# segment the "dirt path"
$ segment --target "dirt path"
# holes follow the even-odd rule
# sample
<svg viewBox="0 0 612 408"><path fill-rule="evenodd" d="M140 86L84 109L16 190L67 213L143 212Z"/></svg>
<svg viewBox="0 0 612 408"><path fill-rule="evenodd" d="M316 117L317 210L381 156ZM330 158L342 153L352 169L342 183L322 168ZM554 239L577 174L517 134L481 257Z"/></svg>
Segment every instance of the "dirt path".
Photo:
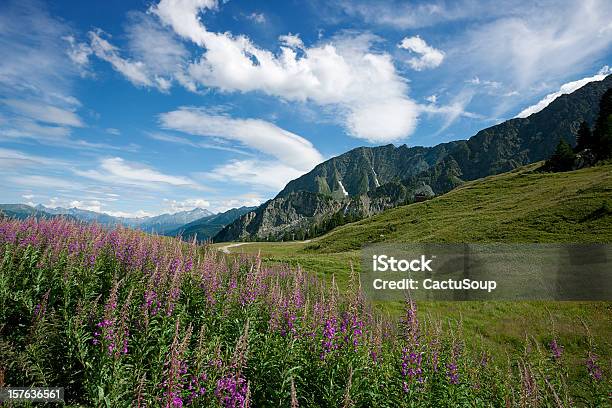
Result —
<svg viewBox="0 0 612 408"><path fill-rule="evenodd" d="M226 245L219 247L219 251L220 250L225 253L228 254L230 253L230 248L236 247L247 244L246 242L242 242L240 243L234 243Z"/></svg>
<svg viewBox="0 0 612 408"><path fill-rule="evenodd" d="M248 244L256 244L256 242L241 242L237 243L233 243L219 247L219 250L226 254L227 254L231 253L230 248L233 248ZM309 243L313 240L309 239L308 240L300 241L289 241L286 243L294 244L298 244L302 243L303 244Z"/></svg>

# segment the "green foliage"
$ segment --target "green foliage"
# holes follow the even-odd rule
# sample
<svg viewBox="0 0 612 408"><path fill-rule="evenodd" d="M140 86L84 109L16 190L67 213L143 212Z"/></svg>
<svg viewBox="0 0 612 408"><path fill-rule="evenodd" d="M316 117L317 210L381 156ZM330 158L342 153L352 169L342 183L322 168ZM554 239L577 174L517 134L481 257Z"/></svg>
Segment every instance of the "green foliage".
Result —
<svg viewBox="0 0 612 408"><path fill-rule="evenodd" d="M593 147L593 136L590 127L586 121L582 121L578 130L576 138L576 143L575 152L579 152Z"/></svg>
<svg viewBox="0 0 612 408"><path fill-rule="evenodd" d="M561 139L558 144L552 156L546 161L545 168L550 171L557 172L568 171L573 169L575 162L576 157L570 145L565 140Z"/></svg>
<svg viewBox="0 0 612 408"><path fill-rule="evenodd" d="M612 157L612 89L610 89L602 96L599 107L599 114L593 134L594 144L594 149L598 159L600 160L604 160Z"/></svg>

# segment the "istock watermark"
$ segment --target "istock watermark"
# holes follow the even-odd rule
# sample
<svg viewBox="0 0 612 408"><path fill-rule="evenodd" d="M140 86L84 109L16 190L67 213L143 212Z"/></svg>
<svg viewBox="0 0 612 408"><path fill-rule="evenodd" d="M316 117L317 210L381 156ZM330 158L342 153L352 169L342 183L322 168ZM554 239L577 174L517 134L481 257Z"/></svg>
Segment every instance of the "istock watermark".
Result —
<svg viewBox="0 0 612 408"><path fill-rule="evenodd" d="M401 300L408 295L414 299L433 300L612 300L612 245L601 244L383 244L376 244L363 247L360 280L366 294L374 300Z"/></svg>

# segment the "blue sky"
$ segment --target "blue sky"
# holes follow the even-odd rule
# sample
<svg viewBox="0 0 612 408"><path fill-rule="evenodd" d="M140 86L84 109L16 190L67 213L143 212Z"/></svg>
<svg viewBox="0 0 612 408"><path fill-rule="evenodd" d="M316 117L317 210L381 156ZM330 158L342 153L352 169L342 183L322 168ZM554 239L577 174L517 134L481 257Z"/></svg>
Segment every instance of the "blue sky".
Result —
<svg viewBox="0 0 612 408"><path fill-rule="evenodd" d="M392 143L430 146L442 142L469 137L479 130L515 116L525 116L545 107L554 97L609 74L612 63L612 3L606 0L521 2L461 0L453 1L245 1L229 0L65 1L41 2L22 0L0 3L0 201L76 207L120 215L144 215L202 207L216 212L242 205L256 205L275 195L286 183L326 159L355 147Z"/></svg>

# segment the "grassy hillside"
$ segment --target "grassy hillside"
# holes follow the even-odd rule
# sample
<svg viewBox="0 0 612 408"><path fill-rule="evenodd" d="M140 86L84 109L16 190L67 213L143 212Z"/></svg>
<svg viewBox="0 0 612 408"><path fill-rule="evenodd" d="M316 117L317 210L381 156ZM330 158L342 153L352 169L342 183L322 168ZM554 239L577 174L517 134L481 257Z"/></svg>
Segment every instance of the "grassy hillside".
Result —
<svg viewBox="0 0 612 408"><path fill-rule="evenodd" d="M534 164L511 172L470 182L451 192L426 202L399 207L359 222L340 227L321 237L308 242L264 243L243 243L227 249L235 253L254 253L260 251L264 259L271 263L284 262L301 267L329 279L333 274L341 289L347 285L349 263L359 271L359 249L366 243L379 242L612 242L612 168L611 164L564 173L541 173L536 171L540 164ZM521 353L526 336L537 339L544 348L550 340L553 329L563 340L576 364L580 363L580 355L588 346L584 339L588 332L607 355L612 354L612 304L607 302L423 302L419 304L421 313L447 321L463 321L464 330L474 339L489 344L500 353ZM398 304L386 303L378 306L393 314L399 310Z"/></svg>
<svg viewBox="0 0 612 408"><path fill-rule="evenodd" d="M449 193L429 201L396 208L365 220L338 228L320 239L306 246L302 251L333 253L359 249L364 243L375 242L612 242L612 164L563 173L542 173L535 171L539 164L519 168L513 172L489 177L465 184Z"/></svg>

